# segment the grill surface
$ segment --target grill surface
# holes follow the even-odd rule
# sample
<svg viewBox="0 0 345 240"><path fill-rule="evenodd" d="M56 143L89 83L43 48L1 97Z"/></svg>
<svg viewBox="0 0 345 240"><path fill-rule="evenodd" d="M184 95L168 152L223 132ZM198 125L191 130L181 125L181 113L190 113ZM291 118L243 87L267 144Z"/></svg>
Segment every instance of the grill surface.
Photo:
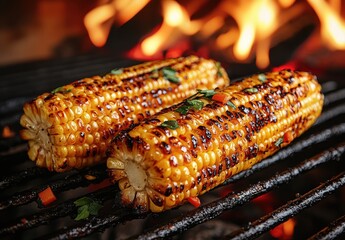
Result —
<svg viewBox="0 0 345 240"><path fill-rule="evenodd" d="M268 232L281 223L293 217L297 223L295 227L294 238L329 239L345 236L345 192L343 187L345 183L345 117L345 84L341 81L332 81L333 76L327 75L321 80L325 97L325 107L322 115L310 130L287 147L246 171L234 176L220 187L202 196L202 206L196 209L188 205L160 214L145 214L122 208L119 203L119 191L116 186L108 185L106 169L103 165L81 171L74 171L67 173L52 173L34 166L26 155L26 145L18 136L19 120L23 103L39 94L83 77L109 72L112 68L130 65L134 62L116 60L112 57L100 56L85 56L74 59L18 65L0 69L1 82L0 107L0 130L7 126L16 133L12 138L0 138L0 191L0 214L3 216L0 221L0 237L7 239L60 239L81 237L90 235L90 238L120 238L151 239L165 237L183 238L197 225L211 223L214 219L235 225L235 230L231 232L214 233L219 237L238 239L250 239L262 236L263 240L272 238ZM75 221L76 208L72 202L85 195L93 198L104 204L99 215L82 221ZM43 207L38 203L37 194L49 185L59 199L49 207ZM265 196L274 196L274 207L267 212L256 200ZM238 77L241 73L230 72L230 78ZM95 180L87 180L86 175L96 176ZM342 78L337 73L336 78Z"/></svg>

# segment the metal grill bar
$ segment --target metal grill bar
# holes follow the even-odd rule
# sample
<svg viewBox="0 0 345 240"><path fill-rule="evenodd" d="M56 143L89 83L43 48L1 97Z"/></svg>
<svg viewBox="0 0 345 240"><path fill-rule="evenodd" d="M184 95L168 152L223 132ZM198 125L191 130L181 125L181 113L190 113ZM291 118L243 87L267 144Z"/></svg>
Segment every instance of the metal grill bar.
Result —
<svg viewBox="0 0 345 240"><path fill-rule="evenodd" d="M257 237L288 219L306 208L311 206L318 202L327 196L331 194L336 190L345 185L345 171L325 183L314 189L300 197L293 200L282 206L269 214L245 227L225 237L225 239L241 240L248 239L253 239ZM340 150L341 151L345 151L345 144Z"/></svg>
<svg viewBox="0 0 345 240"><path fill-rule="evenodd" d="M316 240L314 239L321 240L326 240L335 239L338 237L342 237L340 236L345 235L345 215L332 222L328 227L327 227L323 229L319 232L307 239L310 240Z"/></svg>
<svg viewBox="0 0 345 240"><path fill-rule="evenodd" d="M36 214L22 218L20 221L16 221L15 223L9 224L0 230L0 236L5 236L12 233L18 233L31 228L47 223L57 218L66 216L74 214L76 211L76 207L73 202L78 199L76 198L67 201L52 208L48 209ZM114 192L118 191L116 186L109 186L111 187L106 187L98 191L84 195L90 197L99 202L103 202L109 199L114 198ZM25 221L22 220L25 219Z"/></svg>
<svg viewBox="0 0 345 240"><path fill-rule="evenodd" d="M79 187L86 186L92 183L98 183L104 180L107 176L105 166L101 165L96 168L71 175L70 175L63 179L58 180L49 184L54 193L58 193L74 188ZM22 205L28 203L37 199L38 193L45 189L48 185L44 185L37 188L24 191L16 194L7 199L0 202L0 210L3 210L7 208ZM85 178L84 175L90 175L95 176L95 180L90 181Z"/></svg>
<svg viewBox="0 0 345 240"><path fill-rule="evenodd" d="M244 204L244 203L248 202L256 197L265 193L280 185L288 182L295 177L303 173L331 160L338 160L345 155L345 142L335 148L331 148L310 159L303 162L295 167L281 173L279 173L265 181L259 182L240 192L227 195L226 197L218 201L213 202L191 212L182 217L174 219L168 225L162 226L138 236L138 239L152 239L171 236L175 234L183 231L208 220L215 218L225 211Z"/></svg>
<svg viewBox="0 0 345 240"><path fill-rule="evenodd" d="M283 161L294 153L303 151L305 149L313 145L328 141L330 139L345 134L345 123L334 126L334 127L324 130L316 134L311 135L305 139L297 141L297 142L283 149L276 154L257 164L252 168L234 176L226 181L223 185L231 183L238 180L242 179L271 165L279 161ZM32 216L28 216L24 218L29 219L35 219L35 224L31 223L30 220L27 224L23 224L21 220L18 221L7 227L7 229L11 229L11 231L18 231L22 228L16 226L33 226L39 224L40 219L42 225L46 221L51 220L59 216L64 216L66 207L64 206L56 206L57 209L53 208L50 211L42 213L43 217L39 214ZM103 175L105 179L105 172L102 167L97 173ZM133 219L136 218L129 214L126 217ZM65 210L61 213L58 214L54 212L60 212L60 208ZM23 196L26 194L20 193L15 196ZM68 179L63 179L63 181L69 184ZM67 208L70 212L76 208ZM119 193L115 190L114 190L113 194L115 195ZM8 232L8 230L0 230L0 232ZM108 222L111 223L111 219L104 222ZM117 218L111 218L117 221ZM88 171L89 175L92 172ZM25 193L30 196L30 193ZM35 200L31 198L30 201ZM81 178L77 178L80 180ZM27 227L23 228L26 229Z"/></svg>
<svg viewBox="0 0 345 240"><path fill-rule="evenodd" d="M225 184L231 183L244 178L279 161L282 161L292 155L302 151L307 148L311 146L325 142L334 137L340 136L345 133L345 123L343 123L322 131L316 134L313 134L303 140L299 140L283 149L282 149L274 155L269 157L262 161L256 164L251 168L245 171L239 173L226 180L224 183Z"/></svg>
<svg viewBox="0 0 345 240"><path fill-rule="evenodd" d="M22 182L28 180L38 177L43 177L51 174L47 169L32 167L33 168L26 169L23 171L19 172L16 174L8 176L4 176L0 181L0 190L4 190L14 185Z"/></svg>
<svg viewBox="0 0 345 240"><path fill-rule="evenodd" d="M172 219L168 225L160 225L155 228L132 238L147 239L158 237L169 237L182 232L198 224L214 218L229 209L243 205L252 199L274 189L279 186L286 183L305 172L332 160L336 160L344 156L345 142L335 148L331 148L288 170L277 174L267 180L259 182L239 192L232 194L187 213L185 216ZM325 143L329 140L339 142L340 137L345 135L345 122L321 131L319 127L327 127L325 123L334 119L339 122L340 116L345 114L345 88L337 90L340 86L337 82L327 82L322 85L325 96L324 112L310 131L292 144L281 150L276 154L257 164L253 168L236 175L226 181L223 186L244 178L287 158L293 154L301 154L311 146ZM63 66L42 71L38 70L25 72L25 80L21 79L17 73L7 73L5 80L10 81L15 78L21 89L12 99L4 101L6 104L0 107L0 126L17 126L23 101L29 97L25 88L29 82L35 80L35 84L44 83L49 75L49 83L35 89L40 92L63 84L84 76L88 76L93 72L100 73L102 68L105 72L115 64L109 63L111 58L107 58L107 65L101 60L94 61L89 59L85 62L79 62L77 67L70 65L67 61ZM0 179L0 190L5 190L16 184L44 177L55 178L48 183L56 194L79 187L87 186L92 183L99 182L106 178L106 171L97 167L78 172L74 171L60 177L55 173L51 173L44 169L33 167L7 176ZM118 205L114 210L101 216L93 217L85 221L78 222L69 228L47 235L42 236L42 239L61 239L82 237L129 220L146 217L148 213L140 213L134 210L125 209ZM22 217L9 224L0 227L0 236L14 235L68 215L72 217L76 214L76 208L72 202L77 198L73 198L47 209L36 210L36 213ZM8 209L37 200L37 194L48 185L44 184L15 194L0 202L0 209ZM23 148L23 141L18 136L4 141L4 146L0 140L0 156L12 157L17 158L10 162L14 166L19 161L24 162L22 158ZM113 186L92 192L86 195L103 202L115 197L114 204L120 204L120 194L118 188ZM323 239L345 233L344 217L339 219L312 237L317 236ZM84 174L97 175L95 182L85 179ZM336 183L338 179L333 179L327 182L331 185ZM319 187L311 191L317 191ZM117 60L116 65L120 65Z"/></svg>

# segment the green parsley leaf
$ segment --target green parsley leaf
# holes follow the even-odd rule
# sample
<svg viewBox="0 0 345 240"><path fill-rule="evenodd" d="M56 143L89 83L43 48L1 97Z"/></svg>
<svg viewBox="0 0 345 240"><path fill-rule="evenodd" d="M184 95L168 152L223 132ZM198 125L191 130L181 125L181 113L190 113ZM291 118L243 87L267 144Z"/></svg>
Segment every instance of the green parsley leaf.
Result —
<svg viewBox="0 0 345 240"><path fill-rule="evenodd" d="M122 74L123 72L123 68L119 68L111 70L111 72L109 73L116 75Z"/></svg>
<svg viewBox="0 0 345 240"><path fill-rule="evenodd" d="M236 105L230 101L229 102L228 100L227 105L234 109L236 109Z"/></svg>
<svg viewBox="0 0 345 240"><path fill-rule="evenodd" d="M280 146L283 142L283 138L282 137L280 138L275 142L275 146L277 147L281 147Z"/></svg>
<svg viewBox="0 0 345 240"><path fill-rule="evenodd" d="M89 212L90 214L95 216L98 215L99 210L103 207L102 205L95 201L93 202L89 205Z"/></svg>
<svg viewBox="0 0 345 240"><path fill-rule="evenodd" d="M160 126L169 128L173 130L177 129L178 128L179 128L178 122L175 120L166 120L168 121L164 121Z"/></svg>
<svg viewBox="0 0 345 240"><path fill-rule="evenodd" d="M191 108L194 108L196 110L201 110L203 108L204 104L204 102L198 99L186 99L188 100L184 101L182 105L175 110L177 112L178 112L183 115L186 115Z"/></svg>
<svg viewBox="0 0 345 240"><path fill-rule="evenodd" d="M196 99L192 100L186 100L186 103L192 107L196 110L201 110L203 108L204 104L204 102L200 100Z"/></svg>
<svg viewBox="0 0 345 240"><path fill-rule="evenodd" d="M212 96L216 93L215 90L211 89L212 90L209 90L205 89L207 90L202 90L198 89L198 91L197 89L198 93L203 94L205 98L209 98L214 97Z"/></svg>
<svg viewBox="0 0 345 240"><path fill-rule="evenodd" d="M59 87L51 91L52 94L59 93L67 93L71 91L73 89L66 89L63 87Z"/></svg>
<svg viewBox="0 0 345 240"><path fill-rule="evenodd" d="M191 107L190 105L183 105L179 107L175 110L175 111L183 115L186 115L189 110Z"/></svg>
<svg viewBox="0 0 345 240"><path fill-rule="evenodd" d="M159 77L159 71L156 69L154 69L151 74L150 77L156 79Z"/></svg>
<svg viewBox="0 0 345 240"><path fill-rule="evenodd" d="M256 88L248 88L244 89L245 92L252 93L257 93L258 91L258 89Z"/></svg>
<svg viewBox="0 0 345 240"><path fill-rule="evenodd" d="M79 208L78 209L77 211L78 213L75 219L76 221L88 218L91 215L97 215L102 205L93 199L88 197L83 197L79 199L75 201L74 200L74 205Z"/></svg>
<svg viewBox="0 0 345 240"><path fill-rule="evenodd" d="M177 71L170 67L165 67L163 68L162 69L162 70L164 78L173 83L180 83L180 79L177 76Z"/></svg>
<svg viewBox="0 0 345 240"><path fill-rule="evenodd" d="M267 79L265 74L260 74L259 73L258 78L261 82L265 82Z"/></svg>
<svg viewBox="0 0 345 240"><path fill-rule="evenodd" d="M88 210L88 206L86 205L79 207L78 210L78 214L76 218L74 219L77 221L84 219L87 219L88 218L90 214Z"/></svg>
<svg viewBox="0 0 345 240"><path fill-rule="evenodd" d="M223 77L223 75L221 71L221 63L220 62L216 62L217 74L219 77Z"/></svg>

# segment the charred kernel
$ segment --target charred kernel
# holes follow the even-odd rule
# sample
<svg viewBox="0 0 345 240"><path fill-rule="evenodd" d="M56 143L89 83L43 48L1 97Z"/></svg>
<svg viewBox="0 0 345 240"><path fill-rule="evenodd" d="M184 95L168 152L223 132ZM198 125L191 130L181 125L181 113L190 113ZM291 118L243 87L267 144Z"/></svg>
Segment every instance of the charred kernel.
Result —
<svg viewBox="0 0 345 240"><path fill-rule="evenodd" d="M246 114L249 114L250 112L250 108L244 107L246 106L241 105L240 107L239 105L239 110Z"/></svg>
<svg viewBox="0 0 345 240"><path fill-rule="evenodd" d="M224 138L229 142L233 139L231 137L228 133L224 133L226 134L223 134Z"/></svg>
<svg viewBox="0 0 345 240"><path fill-rule="evenodd" d="M227 168L228 170L231 166L231 161L229 157L225 157L226 170Z"/></svg>
<svg viewBox="0 0 345 240"><path fill-rule="evenodd" d="M239 161L238 157L238 153L234 154L232 154L231 158L232 162L231 160L231 166L232 166L236 165Z"/></svg>
<svg viewBox="0 0 345 240"><path fill-rule="evenodd" d="M274 104L275 101L272 95L270 94L266 95L264 98L267 102L267 103L271 105Z"/></svg>
<svg viewBox="0 0 345 240"><path fill-rule="evenodd" d="M227 116L231 117L229 118L231 119L235 118L235 116L232 112L228 111L226 111Z"/></svg>
<svg viewBox="0 0 345 240"><path fill-rule="evenodd" d="M197 138L193 135L192 134L191 139L193 148L196 148L198 146L198 142Z"/></svg>
<svg viewBox="0 0 345 240"><path fill-rule="evenodd" d="M200 184L202 179L201 175L198 175L197 178L197 184Z"/></svg>
<svg viewBox="0 0 345 240"><path fill-rule="evenodd" d="M165 142L162 142L159 147L162 151L164 154L169 154L171 153L171 149L170 145Z"/></svg>
<svg viewBox="0 0 345 240"><path fill-rule="evenodd" d="M171 156L169 159L170 166L176 167L178 165L178 161L176 157L175 156Z"/></svg>
<svg viewBox="0 0 345 240"><path fill-rule="evenodd" d="M165 195L166 196L170 196L172 193L172 187L170 186L169 185L166 189L164 196Z"/></svg>
<svg viewBox="0 0 345 240"><path fill-rule="evenodd" d="M212 137L212 133L207 129L206 128L205 133L207 139L211 139Z"/></svg>
<svg viewBox="0 0 345 240"><path fill-rule="evenodd" d="M222 171L223 165L220 163L218 167L218 176Z"/></svg>
<svg viewBox="0 0 345 240"><path fill-rule="evenodd" d="M194 148L193 150L192 148L191 153L194 158L197 158L198 157L198 153Z"/></svg>
<svg viewBox="0 0 345 240"><path fill-rule="evenodd" d="M213 170L211 167L207 167L206 169L208 177L210 178L214 175Z"/></svg>
<svg viewBox="0 0 345 240"><path fill-rule="evenodd" d="M201 135L200 138L202 143L207 143L206 137L203 135Z"/></svg>

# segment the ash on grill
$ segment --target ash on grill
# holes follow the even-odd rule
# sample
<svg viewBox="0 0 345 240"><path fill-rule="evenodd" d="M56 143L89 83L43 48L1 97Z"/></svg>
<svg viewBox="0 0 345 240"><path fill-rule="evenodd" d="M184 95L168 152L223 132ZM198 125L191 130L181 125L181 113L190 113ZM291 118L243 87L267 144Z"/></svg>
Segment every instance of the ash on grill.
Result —
<svg viewBox="0 0 345 240"><path fill-rule="evenodd" d="M172 210L158 214L146 214L122 208L119 203L119 190L114 186L108 184L105 166L98 166L90 169L57 174L35 167L26 154L26 144L18 136L20 118L23 103L42 92L50 90L84 76L105 73L114 68L114 60L108 57L94 58L84 57L55 64L44 64L41 68L34 65L21 65L16 68L2 69L0 86L2 90L0 98L0 130L6 129L15 134L5 135L0 139L0 156L1 172L0 187L1 191L0 206L1 219L0 236L5 239L61 239L87 236L91 239L125 238L150 239L164 237L183 239L207 239L218 238L248 239L261 236L261 239L286 238L302 239L311 238L339 238L345 234L345 192L344 188L345 180L345 84L338 72L339 81L331 81L334 76L327 76L321 80L325 97L324 111L314 126L300 138L287 147L252 168L233 177L220 187L201 196L202 206L196 209L188 204ZM97 216L91 216L87 220L75 221L77 210L73 202L83 196L88 196L100 202L104 205ZM37 194L49 185L57 197L57 201L47 207L42 207L38 202ZM276 234L287 234L281 224L291 219L293 230L290 236ZM131 63L122 61L115 61L118 68ZM92 68L80 69L81 63ZM34 91L28 91L29 86L33 87Z"/></svg>

